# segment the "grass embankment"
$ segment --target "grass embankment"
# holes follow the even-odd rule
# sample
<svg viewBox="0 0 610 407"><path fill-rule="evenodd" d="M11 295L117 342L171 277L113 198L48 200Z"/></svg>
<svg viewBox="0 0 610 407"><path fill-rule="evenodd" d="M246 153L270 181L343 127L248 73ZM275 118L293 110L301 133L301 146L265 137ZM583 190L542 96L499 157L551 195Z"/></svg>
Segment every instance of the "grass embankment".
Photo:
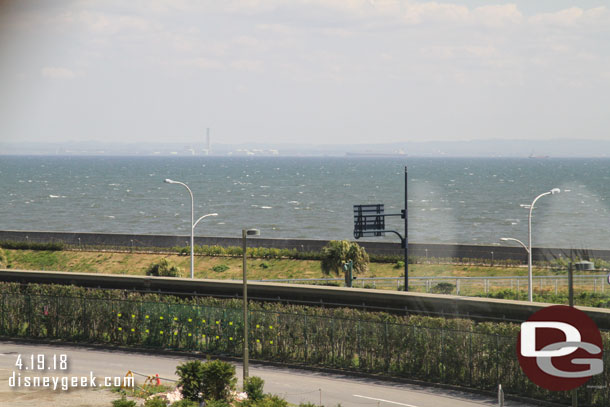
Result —
<svg viewBox="0 0 610 407"><path fill-rule="evenodd" d="M182 268L183 276L187 275L190 268L190 256L179 255L88 251L53 251L0 249L4 253L0 257L0 267L8 267L13 269L38 270L115 274L144 275L148 266L164 258ZM248 258L248 274L250 279L326 278L322 273L319 260L273 259L256 259ZM500 267L448 264L409 264L410 276L434 277L439 276L464 277L491 276L527 276L527 269L523 267ZM242 257L206 256L195 256L195 277L200 278L227 279L240 279L242 275ZM371 263L368 272L357 277L397 277L403 275L403 268L391 263ZM550 269L536 269L536 275L552 275L561 274ZM229 267L224 271L214 271L215 267L223 265Z"/></svg>

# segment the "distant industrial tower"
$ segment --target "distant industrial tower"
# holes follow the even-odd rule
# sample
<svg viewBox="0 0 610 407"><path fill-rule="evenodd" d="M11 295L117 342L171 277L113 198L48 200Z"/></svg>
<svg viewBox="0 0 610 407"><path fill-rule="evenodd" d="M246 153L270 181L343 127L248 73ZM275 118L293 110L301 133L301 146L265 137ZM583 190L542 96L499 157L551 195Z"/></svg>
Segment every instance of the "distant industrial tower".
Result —
<svg viewBox="0 0 610 407"><path fill-rule="evenodd" d="M206 147L203 151L205 156L206 155L210 155L211 153L211 143L210 134L210 130L211 129L207 128L206 135Z"/></svg>

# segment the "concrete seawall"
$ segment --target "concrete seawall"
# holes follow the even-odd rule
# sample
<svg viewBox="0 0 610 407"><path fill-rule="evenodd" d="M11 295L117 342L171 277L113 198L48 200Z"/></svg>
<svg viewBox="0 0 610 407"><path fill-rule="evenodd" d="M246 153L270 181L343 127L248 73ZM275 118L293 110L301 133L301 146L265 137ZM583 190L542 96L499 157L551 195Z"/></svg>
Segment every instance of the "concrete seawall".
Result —
<svg viewBox="0 0 610 407"><path fill-rule="evenodd" d="M176 246L188 246L191 236L158 235L105 234L99 233L61 232L29 231L0 231L0 241L29 242L43 243L60 242L70 245L144 248L145 247L169 248ZM511 246L450 244L409 243L409 256L469 259L502 260L515 260L527 264L527 254L523 248ZM328 240L248 238L248 247L260 247L286 249L294 249L304 252L313 252L318 251L327 244ZM398 243L363 241L356 241L371 254L386 255L402 255L403 251ZM533 261L549 260L560 257L570 257L571 249L559 248L533 248ZM241 246L241 237L195 237L195 245ZM579 253L585 252L590 258L610 260L610 250L587 249L575 251Z"/></svg>

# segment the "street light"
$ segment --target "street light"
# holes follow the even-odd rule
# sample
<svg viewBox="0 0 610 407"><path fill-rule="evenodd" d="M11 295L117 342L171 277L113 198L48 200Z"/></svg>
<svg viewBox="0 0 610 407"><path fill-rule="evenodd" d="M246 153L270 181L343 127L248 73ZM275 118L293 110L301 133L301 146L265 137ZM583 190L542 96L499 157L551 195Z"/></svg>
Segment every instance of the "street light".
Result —
<svg viewBox="0 0 610 407"><path fill-rule="evenodd" d="M244 331L243 338L244 336L243 349L243 383L244 387L248 376L248 359L249 355L248 340L248 320L247 285L247 267L246 262L247 240L247 236L256 236L260 235L260 230L256 229L242 229L242 238L243 260L243 321Z"/></svg>
<svg viewBox="0 0 610 407"><path fill-rule="evenodd" d="M502 241L512 241L516 242L522 246L525 249L529 256L529 249L523 242L519 240L514 238L509 238L503 237L499 239ZM530 288L531 286L531 281L529 284ZM528 292L529 294L529 290L528 288ZM528 258L529 260L529 257ZM531 302L531 299L530 300Z"/></svg>
<svg viewBox="0 0 610 407"><path fill-rule="evenodd" d="M541 194L536 197L530 205L519 205L522 207L529 209L528 224L528 247L522 242L517 239L511 238L501 238L501 240L506 241L514 241L522 245L526 249L528 256L528 301L531 302L533 301L533 284L532 261L532 213L536 203L538 199L544 196L549 195L560 193L562 191L558 188L554 188L549 191Z"/></svg>
<svg viewBox="0 0 610 407"><path fill-rule="evenodd" d="M517 239L513 238L508 238L504 237L499 239L502 241L513 241L519 243L529 254L529 250L527 246L521 241Z"/></svg>
<svg viewBox="0 0 610 407"><path fill-rule="evenodd" d="M191 259L190 264L190 271L191 279L195 278L194 277L194 230L196 225L203 219L210 216L217 216L217 213L208 214L201 217L195 222L194 219L194 200L192 192L190 188L184 183L176 181L169 179L165 179L164 182L170 184L178 184L184 186L188 191L190 195L191 201L191 241L190 245L191 251L190 255Z"/></svg>

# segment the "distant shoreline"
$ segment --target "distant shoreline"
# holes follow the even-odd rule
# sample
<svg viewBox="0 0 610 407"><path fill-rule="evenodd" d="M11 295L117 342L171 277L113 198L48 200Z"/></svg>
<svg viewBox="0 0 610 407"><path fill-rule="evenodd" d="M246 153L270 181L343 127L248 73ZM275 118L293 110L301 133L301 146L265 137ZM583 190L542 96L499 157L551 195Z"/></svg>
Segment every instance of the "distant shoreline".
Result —
<svg viewBox="0 0 610 407"><path fill-rule="evenodd" d="M199 155L143 154L95 154L91 153L75 154L26 153L0 153L0 157L47 157L68 158L72 157L93 158L145 158L216 159L271 159L294 158L334 158L357 159L376 158L399 159L482 159L549 160L576 160L581 159L610 160L610 156L605 155L601 156L574 155L566 156L549 156L533 157L526 155L503 156L485 155L410 155L375 153L354 153L332 154L294 154L266 155L255 155L251 156L237 155Z"/></svg>

